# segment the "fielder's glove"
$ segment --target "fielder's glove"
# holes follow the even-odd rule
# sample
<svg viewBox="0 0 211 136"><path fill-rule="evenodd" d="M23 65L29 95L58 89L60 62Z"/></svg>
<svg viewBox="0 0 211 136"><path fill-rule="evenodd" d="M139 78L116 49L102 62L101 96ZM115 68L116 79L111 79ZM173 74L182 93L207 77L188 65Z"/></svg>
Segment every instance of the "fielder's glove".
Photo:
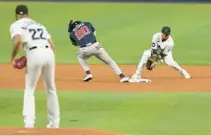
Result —
<svg viewBox="0 0 211 136"><path fill-rule="evenodd" d="M157 62L153 61L150 57L147 61L146 66L147 69L150 70L151 70L155 67L156 63Z"/></svg>

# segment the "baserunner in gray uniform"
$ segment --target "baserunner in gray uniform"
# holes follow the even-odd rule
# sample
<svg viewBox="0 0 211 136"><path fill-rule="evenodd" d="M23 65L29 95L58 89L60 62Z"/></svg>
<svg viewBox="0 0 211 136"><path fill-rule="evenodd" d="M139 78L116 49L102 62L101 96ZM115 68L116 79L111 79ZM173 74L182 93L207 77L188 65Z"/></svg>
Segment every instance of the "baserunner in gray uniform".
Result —
<svg viewBox="0 0 211 136"><path fill-rule="evenodd" d="M87 63L87 59L91 57L92 56L94 56L105 63L106 65L107 63L120 78L120 82L128 82L129 80L129 78L123 74L119 67L118 66L115 62L108 54L104 49L100 43L96 41L96 33L95 29L91 23L89 22L76 21L70 20L68 28L69 36L70 39L73 45L78 46L79 46L78 57L79 62L84 70L86 74L85 78L82 80L85 82L92 80L93 76Z"/></svg>

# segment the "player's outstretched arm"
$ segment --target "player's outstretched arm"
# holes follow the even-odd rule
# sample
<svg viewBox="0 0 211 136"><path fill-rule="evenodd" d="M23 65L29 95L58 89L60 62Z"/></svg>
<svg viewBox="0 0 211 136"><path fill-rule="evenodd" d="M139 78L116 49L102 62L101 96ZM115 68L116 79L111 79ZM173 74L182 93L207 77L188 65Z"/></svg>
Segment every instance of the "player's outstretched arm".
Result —
<svg viewBox="0 0 211 136"><path fill-rule="evenodd" d="M12 64L14 60L17 55L20 48L22 44L21 39L21 35L17 34L19 35L15 35L13 39L13 47L11 57L11 62Z"/></svg>

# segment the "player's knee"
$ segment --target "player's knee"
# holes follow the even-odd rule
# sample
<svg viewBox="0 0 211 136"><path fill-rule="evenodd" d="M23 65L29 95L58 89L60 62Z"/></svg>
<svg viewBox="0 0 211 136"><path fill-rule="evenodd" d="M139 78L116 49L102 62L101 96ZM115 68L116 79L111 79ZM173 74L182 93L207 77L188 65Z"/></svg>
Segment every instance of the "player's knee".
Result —
<svg viewBox="0 0 211 136"><path fill-rule="evenodd" d="M165 61L165 62L168 66L175 67L175 63L173 62Z"/></svg>
<svg viewBox="0 0 211 136"><path fill-rule="evenodd" d="M169 65L167 66L173 67L175 66L171 63L170 63L166 65Z"/></svg>
<svg viewBox="0 0 211 136"><path fill-rule="evenodd" d="M48 94L56 95L57 94L56 89L48 88L46 88Z"/></svg>
<svg viewBox="0 0 211 136"><path fill-rule="evenodd" d="M151 53L149 50L147 50L143 52L143 56L141 57L150 57Z"/></svg>
<svg viewBox="0 0 211 136"><path fill-rule="evenodd" d="M54 82L46 82L45 84L45 88L47 91L48 92L55 92L56 91L56 87Z"/></svg>
<svg viewBox="0 0 211 136"><path fill-rule="evenodd" d="M79 59L82 59L82 56L81 55L77 55L78 60Z"/></svg>
<svg viewBox="0 0 211 136"><path fill-rule="evenodd" d="M115 63L114 60L110 59L112 60L108 60L104 62L109 65L113 65Z"/></svg>
<svg viewBox="0 0 211 136"><path fill-rule="evenodd" d="M26 94L24 95L34 95L35 89L35 87L25 87L24 93Z"/></svg>
<svg viewBox="0 0 211 136"><path fill-rule="evenodd" d="M113 60L111 59L99 59L102 61L106 64L109 65L113 63Z"/></svg>
<svg viewBox="0 0 211 136"><path fill-rule="evenodd" d="M104 63L108 65L112 64L112 62L110 61L104 61Z"/></svg>
<svg viewBox="0 0 211 136"><path fill-rule="evenodd" d="M144 51L141 58L139 63L145 64L147 60L151 55L151 53L147 50L145 51Z"/></svg>

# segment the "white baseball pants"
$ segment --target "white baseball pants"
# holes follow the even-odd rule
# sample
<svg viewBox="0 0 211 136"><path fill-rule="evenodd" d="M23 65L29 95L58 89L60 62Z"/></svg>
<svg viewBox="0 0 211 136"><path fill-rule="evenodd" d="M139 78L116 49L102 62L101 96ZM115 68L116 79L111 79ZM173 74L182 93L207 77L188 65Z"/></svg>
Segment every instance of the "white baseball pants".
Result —
<svg viewBox="0 0 211 136"><path fill-rule="evenodd" d="M145 50L137 67L136 72L137 75L141 75L141 71L142 72L144 67L147 62L148 59L151 55L151 50L149 49L150 50ZM165 63L173 68L174 68L181 73L183 72L183 68L181 67L180 66L177 62L173 59L172 52L167 53L169 54L164 58L164 61Z"/></svg>
<svg viewBox="0 0 211 136"><path fill-rule="evenodd" d="M37 48L26 52L27 62L25 77L25 85L24 96L23 109L24 123L26 128L33 128L35 124L35 91L36 85L39 79L40 75L42 75L44 81L45 89L46 87L47 101L48 120L49 122L48 127L57 128L59 127L60 117L59 105L58 98L56 90L55 81L55 59L53 51L52 51L49 46L48 48L42 47L43 48L39 47Z"/></svg>

